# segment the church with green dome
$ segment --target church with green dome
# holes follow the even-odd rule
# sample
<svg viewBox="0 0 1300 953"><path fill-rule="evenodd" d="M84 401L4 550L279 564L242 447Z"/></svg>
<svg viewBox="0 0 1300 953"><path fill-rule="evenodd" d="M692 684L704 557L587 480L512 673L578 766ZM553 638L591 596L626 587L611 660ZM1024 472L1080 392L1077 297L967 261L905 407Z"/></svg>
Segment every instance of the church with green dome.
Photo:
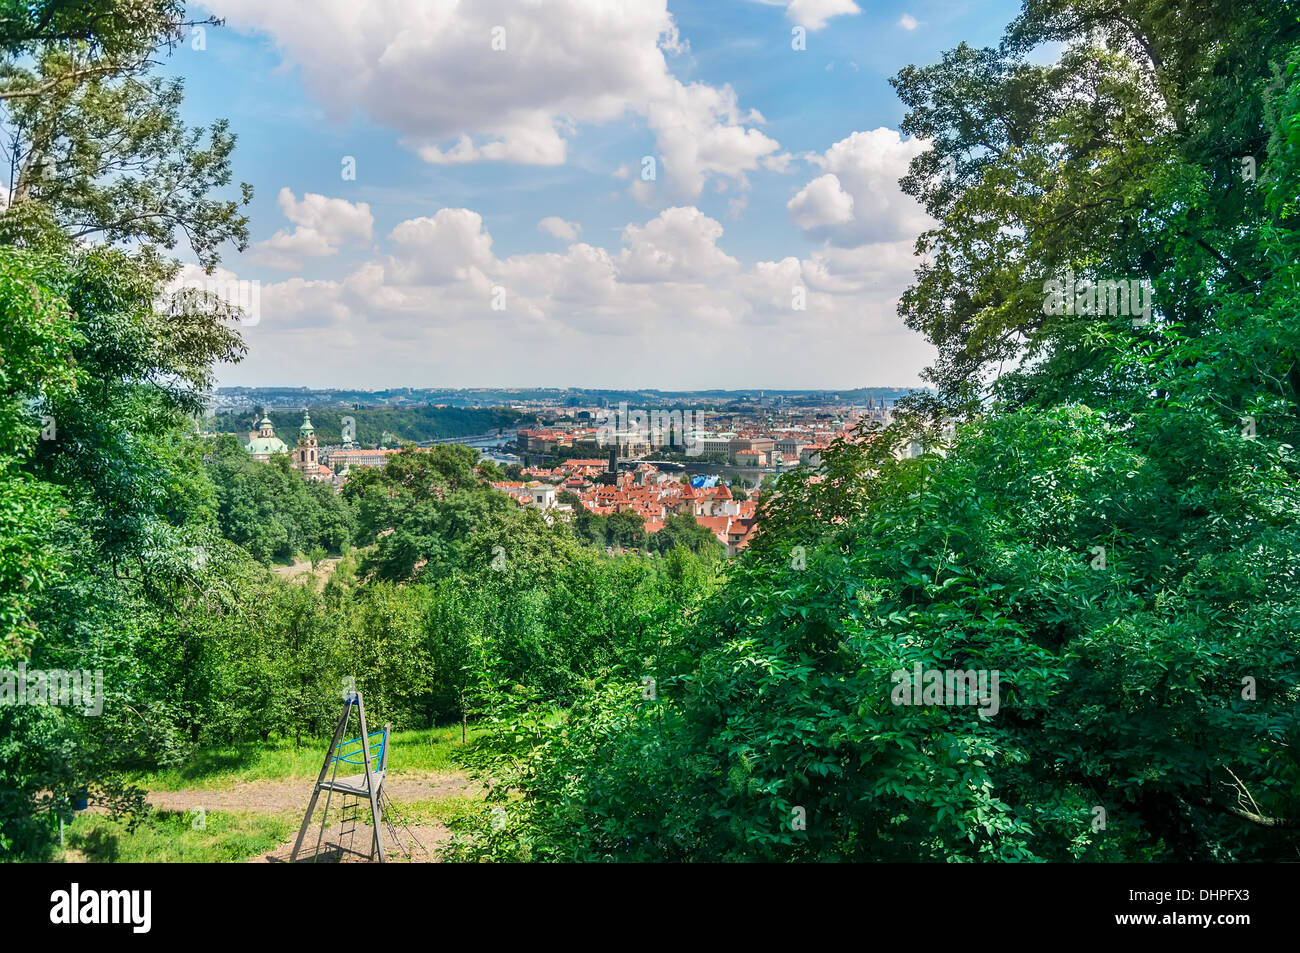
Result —
<svg viewBox="0 0 1300 953"><path fill-rule="evenodd" d="M289 449L285 443L275 435L273 425L269 417L264 412L261 420L257 425L257 430L249 434L249 439L245 447L255 461L266 462L273 456L280 454L288 454Z"/></svg>
<svg viewBox="0 0 1300 953"><path fill-rule="evenodd" d="M344 478L338 478L330 466L321 460L317 437L307 409L305 407L296 447L292 450L275 434L272 422L264 410L256 431L250 432L245 448L254 460L266 462L276 455L291 455L293 468L309 481L330 482L339 486Z"/></svg>

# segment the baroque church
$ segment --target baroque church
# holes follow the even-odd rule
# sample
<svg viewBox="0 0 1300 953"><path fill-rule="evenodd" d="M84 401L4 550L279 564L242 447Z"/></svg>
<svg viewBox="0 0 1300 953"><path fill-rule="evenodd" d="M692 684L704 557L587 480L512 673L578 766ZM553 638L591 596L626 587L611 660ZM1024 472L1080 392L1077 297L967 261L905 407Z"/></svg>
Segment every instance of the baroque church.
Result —
<svg viewBox="0 0 1300 953"><path fill-rule="evenodd" d="M265 462L275 455L292 453L292 466L307 480L336 483L334 471L320 460L318 440L308 411L305 407L296 446L291 452L283 441L275 435L273 424L264 411L257 430L250 433L246 448L255 461Z"/></svg>

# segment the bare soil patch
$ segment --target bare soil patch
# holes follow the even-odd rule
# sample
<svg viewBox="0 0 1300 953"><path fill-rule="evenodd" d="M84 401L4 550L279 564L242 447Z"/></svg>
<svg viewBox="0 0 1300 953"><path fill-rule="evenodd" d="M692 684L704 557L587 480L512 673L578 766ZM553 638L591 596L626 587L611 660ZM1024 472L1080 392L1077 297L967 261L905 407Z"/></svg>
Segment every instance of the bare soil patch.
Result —
<svg viewBox="0 0 1300 953"><path fill-rule="evenodd" d="M291 581L297 580L305 577L310 577L315 588L319 591L341 561L343 557L327 557L314 569L309 560L297 561L290 565L273 567L272 571L282 578Z"/></svg>
<svg viewBox="0 0 1300 953"><path fill-rule="evenodd" d="M358 823L350 833L344 833L341 824L330 825L321 839L319 826L313 826L309 831L296 863L371 863L369 854L371 847L372 829L369 824ZM443 824L399 826L396 845L387 829L383 835L386 859L390 862L430 863L441 861L436 850L452 836L450 830ZM248 859L248 863L289 863L296 834L272 852ZM321 844L317 850L318 837Z"/></svg>
<svg viewBox="0 0 1300 953"><path fill-rule="evenodd" d="M229 788L215 789L200 788L149 792L146 799L159 810L192 811L201 808L207 811L242 811L258 813L277 813L290 810L305 811L314 783L314 778L264 779L244 782ZM383 787L390 798L397 803L453 796L473 796L479 788L464 775L426 772L388 776Z"/></svg>

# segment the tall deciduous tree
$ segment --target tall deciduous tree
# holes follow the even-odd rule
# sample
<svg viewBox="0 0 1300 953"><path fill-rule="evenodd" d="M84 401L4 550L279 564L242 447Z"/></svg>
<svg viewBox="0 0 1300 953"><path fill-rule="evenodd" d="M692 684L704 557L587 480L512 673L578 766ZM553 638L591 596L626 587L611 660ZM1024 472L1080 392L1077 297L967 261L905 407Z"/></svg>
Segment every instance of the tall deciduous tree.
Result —
<svg viewBox="0 0 1300 953"><path fill-rule="evenodd" d="M1100 322L1125 327L1130 317L1046 313L1044 283L1069 271L1080 278L1151 282L1156 319L1202 329L1218 292L1257 289L1266 272L1241 225L1266 217L1261 191L1243 176L1243 158L1263 164L1268 134L1264 121L1264 91L1300 32L1294 11L1272 0L1028 0L998 49L955 48L937 66L904 68L892 81L909 110L902 129L934 144L914 160L902 184L940 224L917 240L923 263L899 306L909 325L927 335L940 352L928 375L948 402L956 405L985 395L989 378L1026 360L1048 359L1048 374L1038 374L1039 385L1062 397L1119 385L1085 341ZM1065 45L1057 62L1039 66L1029 55L1047 42Z"/></svg>
<svg viewBox="0 0 1300 953"><path fill-rule="evenodd" d="M215 266L227 241L242 250L248 241L247 218L239 210L251 200L251 186L242 183L235 198L216 194L232 184L231 156L236 139L222 119L207 128L187 128L180 117L183 83L147 75L184 34L184 6L174 0L99 3L50 1L36 4L7 3L0 11L0 107L4 108L0 140L6 153L9 206L36 199L51 209L60 225L73 237L96 237L105 241L149 243L169 249L183 239L205 268Z"/></svg>

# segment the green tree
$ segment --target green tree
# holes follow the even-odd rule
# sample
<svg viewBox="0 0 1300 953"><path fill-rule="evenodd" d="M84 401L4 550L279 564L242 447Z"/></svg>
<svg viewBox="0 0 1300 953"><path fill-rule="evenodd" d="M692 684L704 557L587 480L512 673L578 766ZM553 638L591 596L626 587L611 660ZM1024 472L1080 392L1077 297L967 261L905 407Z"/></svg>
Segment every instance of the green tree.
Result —
<svg viewBox="0 0 1300 953"><path fill-rule="evenodd" d="M1300 423L1291 376L1296 366L1296 186L1300 179L1300 56L1289 50L1282 87L1252 39L1274 52L1277 8L1028 2L1014 37L1080 39L1056 67L1027 67L961 49L932 71L905 71L907 93L927 102L935 125L987 146L954 208L950 232L907 309L953 282L928 331L940 349L941 394L869 441L837 441L818 474L786 473L761 505L761 536L729 569L725 587L693 612L668 615L643 670L656 691L640 691L632 670L582 695L559 723L521 707L484 751L482 768L508 821L475 833L468 855L514 859L1027 860L1282 860L1300 846L1297 741L1300 737L1300 606L1293 582L1300 545L1300 470L1292 450ZM1176 293L1158 325L1135 329L1126 321L1047 329L1040 361L998 383L1011 402L990 404L948 439L933 434L945 404L971 397L978 370L997 352L998 321L1015 322L1012 275L1028 247L1060 250L1057 260L1116 266L1135 252ZM1235 199L1208 159L1216 135L1238 148L1237 132L1261 147L1259 193ZM1134 133L1137 111L1105 112L1133 90L1145 54L1154 70L1161 124L1127 156L1106 137ZM977 700L910 697L914 670L998 674L998 688ZM1096 48L1121 27L1154 44L1126 60ZM1088 175L1100 206L1111 205L1113 236L1085 213ZM1002 174L1005 203L1039 218L1001 215L993 182ZM1043 217L1040 199L1063 209L1059 227ZM1152 142L1169 149L1164 178Z"/></svg>
<svg viewBox="0 0 1300 953"><path fill-rule="evenodd" d="M712 531L698 523L693 515L671 515L665 518L663 527L651 537L653 549L661 554L666 553L678 547L684 547L696 553L711 551L718 552L724 548Z"/></svg>
<svg viewBox="0 0 1300 953"><path fill-rule="evenodd" d="M149 77L157 53L176 44L183 28L183 5L169 0L149 0L143 3L110 2L108 10L93 11L86 3L41 3L6 24L24 39L0 61L0 101L4 108L4 140L9 167L9 206L35 199L52 212L59 224L74 238L96 237L109 242L146 242L170 250L182 236L205 268L217 264L221 246L228 242L243 251L248 241L247 218L238 211L252 199L251 185L241 184L239 200L222 199L213 194L231 183L230 157L236 140L222 120L209 129L187 129L179 115L184 91L181 81Z"/></svg>
<svg viewBox="0 0 1300 953"><path fill-rule="evenodd" d="M220 240L240 240L242 224L206 192L219 184L227 150L196 154L193 140L166 128L176 117L174 97L158 109L159 88L140 81L141 64L172 28L174 3L6 3L0 17L0 94L14 149L14 202L0 214L0 437L0 516L7 528L0 553L0 606L5 662L24 659L32 670L75 669L104 673L103 711L97 718L67 707L3 706L0 717L0 848L37 857L49 846L52 816L66 808L65 793L88 785L95 800L112 808L142 808L140 794L121 781L122 769L175 761L219 719L224 645L236 623L235 603L248 584L247 558L216 534L214 494L190 431L217 362L237 360L244 351L229 306L187 295L165 316L152 307L156 290L178 271L155 249L189 226L191 246L210 264ZM131 203L157 200L174 214L165 228ZM87 230L87 210L112 210L113 222ZM134 250L72 240L68 233L109 238ZM147 178L131 191L133 149ZM125 122L146 115L150 130Z"/></svg>
<svg viewBox="0 0 1300 953"><path fill-rule="evenodd" d="M318 548L325 554L342 554L356 529L352 505L333 490L332 484L305 481L284 454L264 463L252 460L235 438L225 435L214 438L205 457L207 471L214 487L218 524L224 537L242 546L259 562L285 561Z"/></svg>
<svg viewBox="0 0 1300 953"><path fill-rule="evenodd" d="M1263 193L1242 180L1241 158L1266 155L1263 84L1300 34L1293 10L1267 0L1225 4L1205 0L1173 5L1163 0L1027 0L998 50L958 46L934 66L905 68L892 80L909 111L901 129L931 142L934 148L916 157L901 184L940 223L917 240L925 261L899 307L909 326L926 334L940 352L928 376L945 402L954 407L985 394L987 378L1006 366L1043 359L1035 392L1061 398L1096 394L1119 384L1089 342L1098 328L1127 326L1129 317L1045 313L1044 284L1069 269L1081 280L1147 280L1153 285L1157 318L1203 330L1220 291L1253 289L1266 273L1242 224L1264 220ZM1049 66L1030 62L1030 53L1043 43L1063 43L1064 53Z"/></svg>
<svg viewBox="0 0 1300 953"><path fill-rule="evenodd" d="M623 548L639 548L645 544L645 519L637 513L627 512L614 512L605 517L606 545Z"/></svg>

